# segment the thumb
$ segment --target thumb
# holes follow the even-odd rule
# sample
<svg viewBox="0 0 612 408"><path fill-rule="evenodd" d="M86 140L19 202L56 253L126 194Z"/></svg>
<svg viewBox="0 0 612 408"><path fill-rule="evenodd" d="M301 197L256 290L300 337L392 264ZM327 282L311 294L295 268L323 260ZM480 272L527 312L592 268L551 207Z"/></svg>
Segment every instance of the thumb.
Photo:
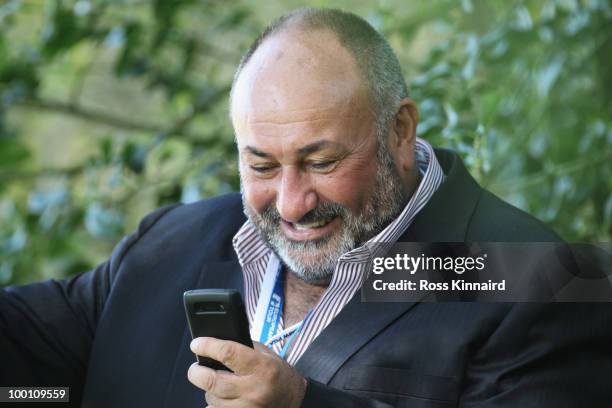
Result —
<svg viewBox="0 0 612 408"><path fill-rule="evenodd" d="M263 344L259 342L255 342L254 340L253 345L255 350L262 353L272 355L276 355L276 353L274 351Z"/></svg>

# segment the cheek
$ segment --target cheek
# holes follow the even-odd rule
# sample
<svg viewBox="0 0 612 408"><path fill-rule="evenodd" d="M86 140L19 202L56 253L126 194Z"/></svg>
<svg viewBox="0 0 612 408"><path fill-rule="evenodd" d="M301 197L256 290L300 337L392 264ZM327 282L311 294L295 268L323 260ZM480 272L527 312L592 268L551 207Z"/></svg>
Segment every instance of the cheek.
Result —
<svg viewBox="0 0 612 408"><path fill-rule="evenodd" d="M317 190L320 196L326 200L335 202L340 204L356 213L360 211L373 190L375 182L376 167L364 163L361 165L345 169L333 174L325 176L317 183Z"/></svg>
<svg viewBox="0 0 612 408"><path fill-rule="evenodd" d="M244 176L242 178L242 184L244 197L247 204L260 213L269 205L274 202L274 194L273 190L267 181L258 179L254 177Z"/></svg>

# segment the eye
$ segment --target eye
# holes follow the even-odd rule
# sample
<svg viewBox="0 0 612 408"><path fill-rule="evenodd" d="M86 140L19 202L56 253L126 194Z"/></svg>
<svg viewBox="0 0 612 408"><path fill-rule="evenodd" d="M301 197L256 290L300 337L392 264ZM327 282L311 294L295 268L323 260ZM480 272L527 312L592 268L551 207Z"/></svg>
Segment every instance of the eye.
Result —
<svg viewBox="0 0 612 408"><path fill-rule="evenodd" d="M276 167L275 165L250 165L249 167L254 171L257 173L261 174L265 174L270 172L274 170Z"/></svg>
<svg viewBox="0 0 612 408"><path fill-rule="evenodd" d="M331 160L327 161L322 161L312 162L309 164L313 169L318 170L328 170L332 168L338 162L335 160Z"/></svg>

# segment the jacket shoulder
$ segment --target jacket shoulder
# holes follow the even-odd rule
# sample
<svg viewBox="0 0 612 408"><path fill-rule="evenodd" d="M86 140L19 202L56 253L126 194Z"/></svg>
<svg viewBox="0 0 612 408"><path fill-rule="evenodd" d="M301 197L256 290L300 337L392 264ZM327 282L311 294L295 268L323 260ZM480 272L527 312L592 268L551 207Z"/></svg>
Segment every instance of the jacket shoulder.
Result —
<svg viewBox="0 0 612 408"><path fill-rule="evenodd" d="M231 242L233 237L246 220L242 210L242 202L239 193L230 193L188 204L177 204L160 208L152 212L142 220L135 235L138 239L143 238L149 248L164 248L170 243L180 242L184 243L185 247L201 245L209 249L208 253L215 254L221 257L231 257L232 246Z"/></svg>
<svg viewBox="0 0 612 408"><path fill-rule="evenodd" d="M540 220L506 202L487 190L482 190L477 204L470 220L468 231L468 239L475 238L480 241L503 242L559 242L563 240Z"/></svg>
<svg viewBox="0 0 612 408"><path fill-rule="evenodd" d="M229 193L188 204L176 204L171 207L172 212L167 212L166 219L167 222L175 222L183 225L186 221L190 224L201 222L211 223L210 226L217 224L221 224L226 228L230 228L237 225L239 227L245 221L242 210L242 202L239 193Z"/></svg>

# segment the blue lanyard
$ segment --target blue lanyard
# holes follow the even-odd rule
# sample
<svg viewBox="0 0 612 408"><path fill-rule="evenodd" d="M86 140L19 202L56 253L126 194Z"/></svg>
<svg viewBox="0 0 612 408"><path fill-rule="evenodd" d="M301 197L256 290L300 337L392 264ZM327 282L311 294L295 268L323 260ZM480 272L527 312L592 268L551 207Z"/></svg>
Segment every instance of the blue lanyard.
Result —
<svg viewBox="0 0 612 408"><path fill-rule="evenodd" d="M310 315L312 310L312 309L308 311L308 312L304 318L293 331L289 338L281 350L279 354L280 357L284 359L287 352L293 340L296 336Z"/></svg>
<svg viewBox="0 0 612 408"><path fill-rule="evenodd" d="M281 271L282 266L279 264L278 270L276 272L275 282L269 299L264 318L263 324L259 341L263 344L265 344L279 332L284 302L284 292L282 279L280 279L282 270Z"/></svg>
<svg viewBox="0 0 612 408"><path fill-rule="evenodd" d="M279 261L277 264L270 264L266 274L258 303L268 301L264 309L258 304L258 312L255 319L263 319L259 336L259 342L272 349L273 345L289 336L285 344L278 355L282 358L284 358L292 342L297 335L309 316L311 311L309 311L303 320L299 323L285 330L280 330L280 325L284 303L284 292L282 274L282 265ZM274 280L272 285L272 278Z"/></svg>

